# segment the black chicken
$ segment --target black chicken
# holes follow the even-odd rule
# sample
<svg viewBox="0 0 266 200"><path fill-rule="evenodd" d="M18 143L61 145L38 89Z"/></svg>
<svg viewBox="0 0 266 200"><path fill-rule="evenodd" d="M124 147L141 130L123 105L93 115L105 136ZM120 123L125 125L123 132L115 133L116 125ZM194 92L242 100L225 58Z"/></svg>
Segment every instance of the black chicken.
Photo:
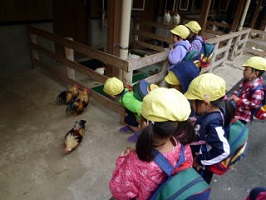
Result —
<svg viewBox="0 0 266 200"><path fill-rule="evenodd" d="M86 121L84 120L79 120L75 122L73 128L67 133L65 137L64 144L65 148L64 149L64 153L67 154L69 153L78 147L82 140L85 132L85 125Z"/></svg>
<svg viewBox="0 0 266 200"><path fill-rule="evenodd" d="M59 104L68 104L72 102L72 101L76 99L79 94L79 86L75 84L75 85L70 88L69 90L63 91L57 96L56 102Z"/></svg>

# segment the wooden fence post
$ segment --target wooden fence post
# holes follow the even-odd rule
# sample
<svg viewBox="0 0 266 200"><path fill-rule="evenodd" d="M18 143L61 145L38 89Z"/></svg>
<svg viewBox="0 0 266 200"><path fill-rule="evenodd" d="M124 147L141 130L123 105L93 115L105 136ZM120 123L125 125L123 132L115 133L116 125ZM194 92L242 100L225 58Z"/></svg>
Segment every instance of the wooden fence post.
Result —
<svg viewBox="0 0 266 200"><path fill-rule="evenodd" d="M74 50L70 48L66 47L65 48L65 55L68 60L74 61ZM71 79L75 80L75 70L67 66L67 76ZM72 41L73 41L73 38L64 38Z"/></svg>
<svg viewBox="0 0 266 200"><path fill-rule="evenodd" d="M32 49L32 61L36 60L39 61L39 52L36 50ZM37 38L35 34L30 34L30 39L31 43L35 44L36 46L37 44ZM32 62L33 68L37 68L35 64L34 66L34 62Z"/></svg>

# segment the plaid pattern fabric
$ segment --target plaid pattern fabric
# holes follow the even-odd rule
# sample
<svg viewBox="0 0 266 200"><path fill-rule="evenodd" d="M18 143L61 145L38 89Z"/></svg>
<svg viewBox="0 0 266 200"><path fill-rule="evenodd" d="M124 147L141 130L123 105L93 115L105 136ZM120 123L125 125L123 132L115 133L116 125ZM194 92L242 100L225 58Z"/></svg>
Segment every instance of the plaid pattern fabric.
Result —
<svg viewBox="0 0 266 200"><path fill-rule="evenodd" d="M254 92L252 96L251 95L251 90L252 90L259 85L263 83L263 81L262 77L259 77L259 78L255 80L252 82L243 81L239 86L233 93L235 95L239 97L240 99L236 102L235 115L241 120L245 120L243 121L250 122L251 120L251 114L252 110L258 108L260 105L264 97L264 93L263 90L258 90Z"/></svg>

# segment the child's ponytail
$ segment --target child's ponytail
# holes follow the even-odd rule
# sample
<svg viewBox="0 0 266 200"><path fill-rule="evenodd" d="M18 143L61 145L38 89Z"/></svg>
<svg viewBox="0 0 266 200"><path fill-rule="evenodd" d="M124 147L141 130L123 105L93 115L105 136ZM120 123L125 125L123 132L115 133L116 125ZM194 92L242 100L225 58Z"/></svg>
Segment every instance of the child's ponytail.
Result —
<svg viewBox="0 0 266 200"><path fill-rule="evenodd" d="M220 106L222 113L223 111L224 117L224 126L228 126L233 118L234 118L235 108L231 101L230 101L226 99L224 100L222 100Z"/></svg>

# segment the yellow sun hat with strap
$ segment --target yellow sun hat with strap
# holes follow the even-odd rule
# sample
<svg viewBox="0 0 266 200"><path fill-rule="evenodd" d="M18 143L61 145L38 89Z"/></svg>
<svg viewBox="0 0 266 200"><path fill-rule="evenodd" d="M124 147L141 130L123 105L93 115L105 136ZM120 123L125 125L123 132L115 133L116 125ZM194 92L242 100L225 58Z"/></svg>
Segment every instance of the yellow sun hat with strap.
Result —
<svg viewBox="0 0 266 200"><path fill-rule="evenodd" d="M177 35L183 39L185 39L189 36L190 32L188 28L186 26L182 25L179 25L177 26L169 32L173 33L171 34Z"/></svg>
<svg viewBox="0 0 266 200"><path fill-rule="evenodd" d="M104 84L103 91L109 95L114 96L119 94L124 90L124 86L122 81L115 77L111 77L106 80Z"/></svg>
<svg viewBox="0 0 266 200"><path fill-rule="evenodd" d="M199 22L193 21L191 21L186 24L185 25L186 27L190 29L193 33L198 34L198 33L201 29L201 26L197 23Z"/></svg>
<svg viewBox="0 0 266 200"><path fill-rule="evenodd" d="M171 88L172 89L166 88L158 88L154 90L153 90L146 95L143 100L142 105L140 112L141 115L146 119L154 122L177 121L183 121L187 120L191 112L190 105L188 101L183 94L175 89Z"/></svg>
<svg viewBox="0 0 266 200"><path fill-rule="evenodd" d="M174 73L174 72L170 70L165 78L165 80L168 84L173 85L180 85L180 82L177 77Z"/></svg>
<svg viewBox="0 0 266 200"><path fill-rule="evenodd" d="M245 62L242 66L245 67L247 66L255 69L262 70L266 71L266 59L261 57L255 56L252 57Z"/></svg>
<svg viewBox="0 0 266 200"><path fill-rule="evenodd" d="M218 76L214 74L210 73L206 73L200 75L194 79L191 82L187 91L184 95L185 95L187 99L192 100L201 100L207 102L209 102L217 100L221 98L225 95L226 85L226 84L225 80Z"/></svg>

